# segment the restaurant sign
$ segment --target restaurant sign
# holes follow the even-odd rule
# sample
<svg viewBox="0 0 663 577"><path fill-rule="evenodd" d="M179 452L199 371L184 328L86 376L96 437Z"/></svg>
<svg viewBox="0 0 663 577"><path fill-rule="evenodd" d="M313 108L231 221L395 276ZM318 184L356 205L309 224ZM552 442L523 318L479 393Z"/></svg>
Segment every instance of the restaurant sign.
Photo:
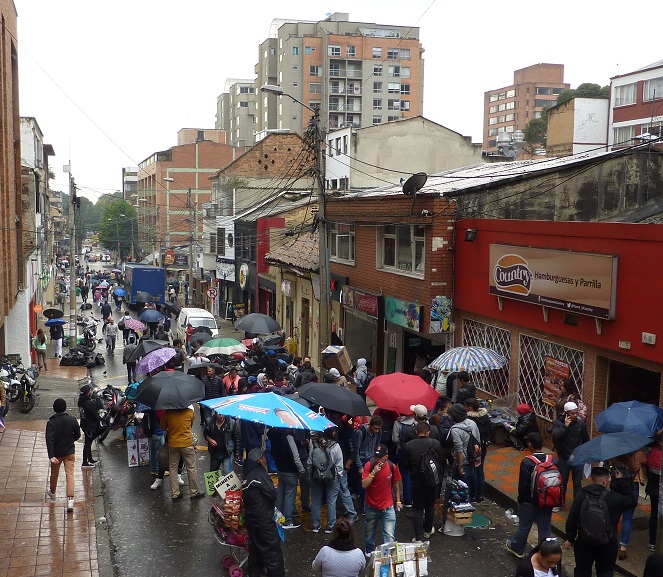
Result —
<svg viewBox="0 0 663 577"><path fill-rule="evenodd" d="M345 306L359 310L375 318L379 317L380 303L380 296L371 294L348 285L344 285L342 289L342 301Z"/></svg>
<svg viewBox="0 0 663 577"><path fill-rule="evenodd" d="M577 314L610 320L615 318L615 310L618 257L613 255L605 255L503 245L491 244L489 262L489 292L495 296L528 302Z"/></svg>

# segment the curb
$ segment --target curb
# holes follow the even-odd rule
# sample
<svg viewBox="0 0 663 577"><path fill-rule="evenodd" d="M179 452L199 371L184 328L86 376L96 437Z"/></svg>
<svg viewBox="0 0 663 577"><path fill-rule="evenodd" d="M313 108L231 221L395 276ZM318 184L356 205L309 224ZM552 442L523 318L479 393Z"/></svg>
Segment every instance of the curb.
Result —
<svg viewBox="0 0 663 577"><path fill-rule="evenodd" d="M113 564L112 557L112 547L107 518L106 513L104 484L101 478L101 461L98 466L94 468L93 479L95 524L96 530L97 561L100 577L116 577L117 573Z"/></svg>

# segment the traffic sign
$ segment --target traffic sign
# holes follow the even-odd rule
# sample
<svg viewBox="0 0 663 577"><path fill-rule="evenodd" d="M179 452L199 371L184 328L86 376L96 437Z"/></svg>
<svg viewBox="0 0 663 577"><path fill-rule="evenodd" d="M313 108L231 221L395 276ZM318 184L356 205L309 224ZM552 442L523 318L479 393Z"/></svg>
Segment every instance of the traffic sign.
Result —
<svg viewBox="0 0 663 577"><path fill-rule="evenodd" d="M207 296L212 299L217 297L218 294L218 290L216 288L210 287L212 288L207 289Z"/></svg>

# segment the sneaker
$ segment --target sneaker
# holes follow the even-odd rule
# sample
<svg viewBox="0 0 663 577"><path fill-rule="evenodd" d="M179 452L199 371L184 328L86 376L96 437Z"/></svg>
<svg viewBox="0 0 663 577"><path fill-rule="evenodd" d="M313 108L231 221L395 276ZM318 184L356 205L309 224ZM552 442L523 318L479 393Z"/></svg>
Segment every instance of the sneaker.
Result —
<svg viewBox="0 0 663 577"><path fill-rule="evenodd" d="M371 555L372 557L372 552L366 552L365 553L364 552L366 559L370 559Z"/></svg>
<svg viewBox="0 0 663 577"><path fill-rule="evenodd" d="M425 539L429 539L435 532L436 531L434 527L433 526L430 533L426 532L423 533Z"/></svg>
<svg viewBox="0 0 663 577"><path fill-rule="evenodd" d="M156 478L152 484L151 483L150 489L155 490L161 487L163 480L159 478Z"/></svg>
<svg viewBox="0 0 663 577"><path fill-rule="evenodd" d="M331 534L333 531L333 527L328 527L325 529L325 533L327 534Z"/></svg>
<svg viewBox="0 0 663 577"><path fill-rule="evenodd" d="M169 470L167 470L164 472L164 476L169 476L170 472L169 474Z"/></svg>
<svg viewBox="0 0 663 577"><path fill-rule="evenodd" d="M552 510L553 512L558 513L563 509L560 507L553 507Z"/></svg>
<svg viewBox="0 0 663 577"><path fill-rule="evenodd" d="M317 533L320 531L320 527L313 527L311 530L312 532Z"/></svg>
<svg viewBox="0 0 663 577"><path fill-rule="evenodd" d="M649 551L653 551L652 552L656 550L656 545L654 544L648 544L648 547Z"/></svg>
<svg viewBox="0 0 663 577"><path fill-rule="evenodd" d="M509 552L519 559L521 559L524 557L524 553L519 553L514 550L510 547L510 541L507 539L505 543L505 547L507 550Z"/></svg>
<svg viewBox="0 0 663 577"><path fill-rule="evenodd" d="M93 466L99 463L99 460L97 460L91 459L90 461L89 459L89 464L93 465Z"/></svg>
<svg viewBox="0 0 663 577"><path fill-rule="evenodd" d="M200 491L195 494L193 494L191 495L191 499L197 499L202 498L206 496L206 493Z"/></svg>
<svg viewBox="0 0 663 577"><path fill-rule="evenodd" d="M68 499L67 502L67 512L73 512L74 506L74 499Z"/></svg>
<svg viewBox="0 0 663 577"><path fill-rule="evenodd" d="M409 504L403 504L403 507L408 508L412 508L412 504L411 503Z"/></svg>
<svg viewBox="0 0 663 577"><path fill-rule="evenodd" d="M57 501L56 500L56 493L49 490L47 490L46 493L47 497L53 502Z"/></svg>
<svg viewBox="0 0 663 577"><path fill-rule="evenodd" d="M293 522L290 523L282 526L282 527L284 530L295 529L301 527L301 523L298 523L293 521Z"/></svg>
<svg viewBox="0 0 663 577"><path fill-rule="evenodd" d="M184 479L183 481L182 475L178 475L178 482L179 486L184 486L185 484Z"/></svg>
<svg viewBox="0 0 663 577"><path fill-rule="evenodd" d="M90 469L94 468L95 465L92 463L84 462L81 467L85 469Z"/></svg>

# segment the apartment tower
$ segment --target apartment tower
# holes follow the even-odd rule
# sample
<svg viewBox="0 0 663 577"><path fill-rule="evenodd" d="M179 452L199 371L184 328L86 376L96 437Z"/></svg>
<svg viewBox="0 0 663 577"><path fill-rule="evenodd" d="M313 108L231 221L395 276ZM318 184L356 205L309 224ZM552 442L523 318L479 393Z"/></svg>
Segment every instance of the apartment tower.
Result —
<svg viewBox="0 0 663 577"><path fill-rule="evenodd" d="M215 128L225 130L227 134L227 144L237 147L249 148L253 145L255 114L255 79L226 79L224 92L218 96Z"/></svg>

